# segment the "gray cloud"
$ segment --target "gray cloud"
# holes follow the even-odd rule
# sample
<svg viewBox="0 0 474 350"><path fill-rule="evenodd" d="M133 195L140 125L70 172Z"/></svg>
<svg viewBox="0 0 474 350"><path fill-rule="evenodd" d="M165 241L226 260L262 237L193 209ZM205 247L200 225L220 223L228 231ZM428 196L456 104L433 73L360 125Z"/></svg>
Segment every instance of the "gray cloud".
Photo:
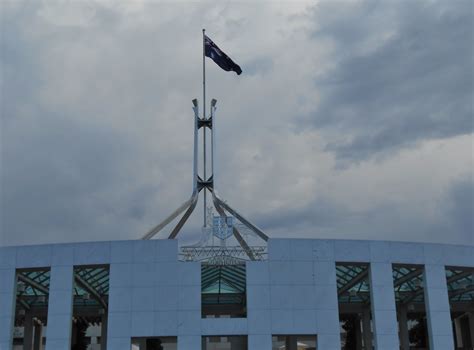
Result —
<svg viewBox="0 0 474 350"><path fill-rule="evenodd" d="M450 219L450 223L449 227L454 227L454 230L448 228L444 234L449 236L453 231L459 234L464 240L470 244L474 244L474 179L472 178L463 179L453 184L446 199L445 206L447 207L445 211Z"/></svg>
<svg viewBox="0 0 474 350"><path fill-rule="evenodd" d="M456 181L444 192L439 202L435 203L434 218L429 219L418 211L413 210L413 206L404 207L394 203L387 202L370 210L352 209L326 198L318 198L303 208L285 208L254 219L268 231L273 231L285 236L297 236L309 231L315 236L325 238L345 238L349 232L356 237L368 239L384 239L388 237L395 237L399 240L408 241L415 241L448 242L456 244L474 244L474 181L470 178L461 178Z"/></svg>
<svg viewBox="0 0 474 350"><path fill-rule="evenodd" d="M379 2L371 1L352 3L324 2L315 8L313 18L318 27L313 32L314 40L329 40L332 44L333 68L314 80L321 93L321 102L314 112L306 117L306 122L318 128L333 129L332 140L327 143L326 151L334 152L341 161L359 161L375 156L380 156L418 143L423 140L443 138L472 133L473 127L474 70L472 69L473 55L473 14L472 2L462 0L450 2Z"/></svg>

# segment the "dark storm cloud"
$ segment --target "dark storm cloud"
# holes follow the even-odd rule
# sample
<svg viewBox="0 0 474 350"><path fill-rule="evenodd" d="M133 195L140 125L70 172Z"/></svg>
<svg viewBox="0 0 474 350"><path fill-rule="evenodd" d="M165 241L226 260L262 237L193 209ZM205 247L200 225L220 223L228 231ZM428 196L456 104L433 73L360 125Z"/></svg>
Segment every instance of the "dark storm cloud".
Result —
<svg viewBox="0 0 474 350"><path fill-rule="evenodd" d="M2 230L19 242L28 242L34 235L36 241L43 242L52 238L57 241L98 239L97 232L110 236L123 234L123 230L131 223L142 218L149 202L154 193L152 188L127 188L126 193L120 186L133 182L133 174L130 170L130 159L136 150L127 138L110 130L96 127L88 128L71 120L65 120L65 116L53 116L40 113L42 119L37 122L33 133L25 124L23 132L5 127L2 142L9 146L3 147L2 158ZM114 218L121 217L120 221L114 222Z"/></svg>
<svg viewBox="0 0 474 350"><path fill-rule="evenodd" d="M260 216L255 220L263 229L270 231L280 229L286 230L290 232L294 230L306 229L312 226L314 234L328 228L333 227L336 222L341 222L346 221L351 214L346 209L339 206L328 199L318 198L303 208L287 208L274 211L269 214Z"/></svg>
<svg viewBox="0 0 474 350"><path fill-rule="evenodd" d="M452 185L443 192L442 199L435 206L436 217L429 219L410 207L403 207L396 203L386 202L370 209L351 209L342 204L327 198L317 198L302 209L289 207L255 218L256 222L267 232L273 231L286 236L299 236L303 232L310 232L312 236L323 238L346 238L349 231L355 237L364 237L368 239L384 239L396 237L397 240L408 241L425 241L458 244L474 244L474 180L470 178L463 178L455 180Z"/></svg>
<svg viewBox="0 0 474 350"><path fill-rule="evenodd" d="M342 161L358 161L396 151L402 148L412 146L423 140L443 138L472 133L473 129L473 83L474 79L473 30L473 4L471 0L447 1L380 2L368 1L350 4L345 2L323 2L314 9L314 20L318 28L313 33L314 40L330 40L333 46L333 68L314 81L321 93L321 104L305 121L311 125L333 131L334 140L328 141L326 149L332 152ZM343 134L343 138L334 136Z"/></svg>

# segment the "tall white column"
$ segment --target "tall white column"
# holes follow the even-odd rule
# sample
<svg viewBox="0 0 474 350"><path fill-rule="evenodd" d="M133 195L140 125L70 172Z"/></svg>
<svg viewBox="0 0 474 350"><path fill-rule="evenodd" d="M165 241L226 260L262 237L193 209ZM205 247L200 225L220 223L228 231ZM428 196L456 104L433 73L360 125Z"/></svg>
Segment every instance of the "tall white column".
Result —
<svg viewBox="0 0 474 350"><path fill-rule="evenodd" d="M271 335L259 334L249 334L248 337L248 345L249 350L267 350L267 349L271 350L272 348L272 339Z"/></svg>
<svg viewBox="0 0 474 350"><path fill-rule="evenodd" d="M130 350L131 346L131 305L132 303L133 265L128 263L110 263L109 292L108 317L107 345L109 349L116 350Z"/></svg>
<svg viewBox="0 0 474 350"><path fill-rule="evenodd" d="M399 349L398 328L396 315L395 296L393 283L392 266L390 263L380 262L373 262L370 267L370 281L372 316L374 324L374 338L376 350L388 350Z"/></svg>
<svg viewBox="0 0 474 350"><path fill-rule="evenodd" d="M246 268L247 288L247 309L248 331L248 346L249 350L272 350L271 335L271 322L269 272L269 266L268 262L247 262Z"/></svg>
<svg viewBox="0 0 474 350"><path fill-rule="evenodd" d="M0 268L0 349L10 349L13 341L13 332L15 308L16 279L15 276L15 267L9 268Z"/></svg>
<svg viewBox="0 0 474 350"><path fill-rule="evenodd" d="M454 350L454 341L451 320L450 307L447 286L445 267L442 265L425 265L424 282L425 303L426 307L430 350Z"/></svg>
<svg viewBox="0 0 474 350"><path fill-rule="evenodd" d="M341 346L339 318L339 308L337 296L336 264L333 259L325 260L315 261L314 266L315 282L315 286L318 296L316 315L318 330L317 334L318 344L318 348L329 350L340 350Z"/></svg>
<svg viewBox="0 0 474 350"><path fill-rule="evenodd" d="M48 314L46 350L62 350L70 348L71 338L72 307L73 301L73 265L66 266L51 266L50 288Z"/></svg>
<svg viewBox="0 0 474 350"><path fill-rule="evenodd" d="M182 336L178 336L178 350L194 350L199 349L199 344L203 344L204 343L202 337L197 335L180 335ZM204 347L201 348L204 349Z"/></svg>

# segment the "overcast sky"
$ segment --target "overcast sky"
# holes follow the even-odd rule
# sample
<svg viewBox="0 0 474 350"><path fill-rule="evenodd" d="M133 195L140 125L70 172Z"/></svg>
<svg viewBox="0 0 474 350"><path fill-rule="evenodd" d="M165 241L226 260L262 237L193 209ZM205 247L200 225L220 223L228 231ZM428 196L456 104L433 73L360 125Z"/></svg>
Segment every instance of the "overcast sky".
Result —
<svg viewBox="0 0 474 350"><path fill-rule="evenodd" d="M473 53L474 12L472 0L358 1L227 2L91 1L1 1L1 6L1 220L0 245L139 238L188 198L192 188L193 97L202 100L202 28L243 70L242 75L224 71L207 59L208 97L218 99L217 121L218 143L216 186L221 196L264 230L271 237L372 239L474 244ZM199 239L202 216L202 203L179 237L187 242ZM167 237L170 227L158 237Z"/></svg>

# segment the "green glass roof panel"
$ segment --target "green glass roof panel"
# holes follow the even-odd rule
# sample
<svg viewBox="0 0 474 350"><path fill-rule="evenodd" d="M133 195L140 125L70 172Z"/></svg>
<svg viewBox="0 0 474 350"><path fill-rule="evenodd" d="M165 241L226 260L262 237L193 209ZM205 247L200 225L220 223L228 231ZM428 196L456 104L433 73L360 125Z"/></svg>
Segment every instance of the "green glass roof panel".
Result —
<svg viewBox="0 0 474 350"><path fill-rule="evenodd" d="M93 266L89 267L75 267L74 269L75 281L73 290L74 298L74 306L100 306L101 300L105 303L107 302L109 290L109 270L108 266Z"/></svg>
<svg viewBox="0 0 474 350"><path fill-rule="evenodd" d="M474 269L470 268L446 268L446 276L448 284L448 291L451 302L470 302L474 301Z"/></svg>
<svg viewBox="0 0 474 350"><path fill-rule="evenodd" d="M416 266L394 265L392 271L393 273L394 289L396 301L404 303L408 302L415 303L424 303L423 282L423 268L420 266Z"/></svg>
<svg viewBox="0 0 474 350"><path fill-rule="evenodd" d="M50 279L50 269L36 269L32 270L17 270L17 289L16 294L17 298L17 302L20 306L27 307L35 306L36 307L45 307L48 303Z"/></svg>
<svg viewBox="0 0 474 350"><path fill-rule="evenodd" d="M100 295L108 295L109 289L109 271L108 267L102 267L74 268L75 275L79 277L83 280L90 286ZM77 286L76 282L75 291L76 295L82 295L87 293L81 286Z"/></svg>
<svg viewBox="0 0 474 350"><path fill-rule="evenodd" d="M336 272L339 302L344 303L370 303L370 296L369 291L370 289L368 275L368 264L344 264L336 264Z"/></svg>
<svg viewBox="0 0 474 350"><path fill-rule="evenodd" d="M239 293L245 293L246 289L246 282L245 265L218 266L214 265L207 265L203 264L201 270L201 291L203 294L212 293L210 294L219 293L227 294L232 293L236 294Z"/></svg>

